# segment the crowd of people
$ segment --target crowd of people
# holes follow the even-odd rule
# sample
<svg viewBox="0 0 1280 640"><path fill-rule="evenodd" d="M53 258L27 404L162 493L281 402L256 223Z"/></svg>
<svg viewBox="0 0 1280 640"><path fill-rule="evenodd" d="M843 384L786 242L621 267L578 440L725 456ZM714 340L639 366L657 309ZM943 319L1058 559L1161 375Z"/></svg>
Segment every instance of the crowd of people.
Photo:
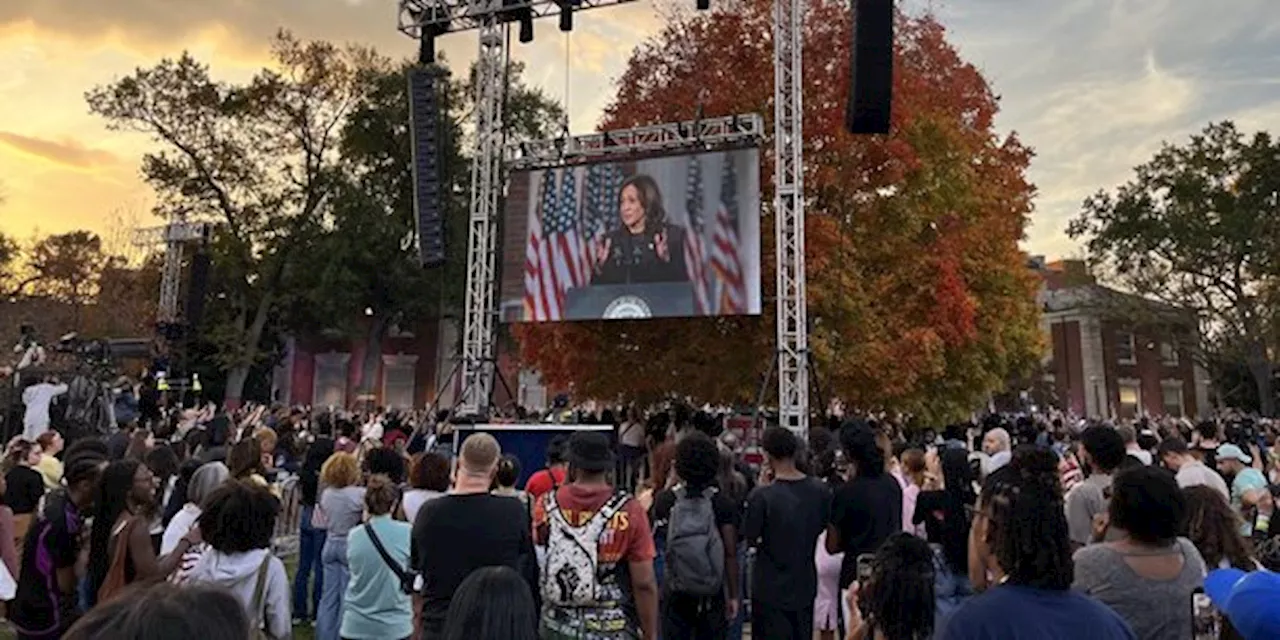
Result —
<svg viewBox="0 0 1280 640"><path fill-rule="evenodd" d="M455 443L448 423L391 414L313 416L304 410L259 407L224 413L210 406L146 424L128 422L110 436L65 443L55 427L13 438L5 453L0 486L0 593L9 623L21 639L290 638L298 626L311 626L320 640L483 640L762 639L954 640L1015 638L1186 640L1280 638L1280 546L1270 524L1280 475L1280 441L1271 424L1231 415L1194 425L1185 421L1095 423L1057 418L994 416L976 423L910 431L882 418L833 419L803 435L773 426L750 438L764 459L749 465L743 438L712 416L683 407L649 412L618 410L614 433L568 428L547 447L545 467L529 475L492 434L474 433ZM295 571L288 571L276 539L284 512L296 544Z"/></svg>

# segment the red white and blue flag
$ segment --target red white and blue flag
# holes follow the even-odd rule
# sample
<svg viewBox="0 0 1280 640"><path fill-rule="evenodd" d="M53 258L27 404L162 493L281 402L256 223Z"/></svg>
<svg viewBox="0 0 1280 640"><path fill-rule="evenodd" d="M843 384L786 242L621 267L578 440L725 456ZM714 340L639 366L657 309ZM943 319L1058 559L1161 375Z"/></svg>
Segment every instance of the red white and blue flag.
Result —
<svg viewBox="0 0 1280 640"><path fill-rule="evenodd" d="M712 232L710 264L719 281L718 314L741 314L747 312L747 300L743 268L739 253L737 186L737 178L732 154L725 154L719 203Z"/></svg>
<svg viewBox="0 0 1280 640"><path fill-rule="evenodd" d="M684 249L687 274L693 289L697 315L709 315L712 310L708 293L708 273L706 266L703 239L702 206L703 191L700 158L692 155L689 160L686 206L688 217L688 230Z"/></svg>

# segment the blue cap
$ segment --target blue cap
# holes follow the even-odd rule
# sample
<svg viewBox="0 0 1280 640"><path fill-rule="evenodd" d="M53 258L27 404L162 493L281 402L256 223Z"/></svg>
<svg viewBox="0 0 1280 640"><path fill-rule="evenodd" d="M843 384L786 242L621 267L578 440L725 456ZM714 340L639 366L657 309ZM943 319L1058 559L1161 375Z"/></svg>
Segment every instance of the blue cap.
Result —
<svg viewBox="0 0 1280 640"><path fill-rule="evenodd" d="M1280 638L1280 607L1275 605L1280 599L1280 574L1262 570L1247 573L1237 569L1220 569L1209 573L1205 581L1205 592L1218 609L1225 614L1237 631L1247 640L1258 640Z"/></svg>

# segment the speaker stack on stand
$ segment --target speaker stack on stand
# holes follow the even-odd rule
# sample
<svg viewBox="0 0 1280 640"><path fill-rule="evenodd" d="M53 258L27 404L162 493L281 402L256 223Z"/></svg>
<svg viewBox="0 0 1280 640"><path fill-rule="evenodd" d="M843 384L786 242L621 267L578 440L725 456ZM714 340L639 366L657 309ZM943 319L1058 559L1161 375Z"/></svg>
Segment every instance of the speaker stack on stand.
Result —
<svg viewBox="0 0 1280 640"><path fill-rule="evenodd" d="M890 130L893 83L894 0L853 0L853 19L851 57L851 82L846 111L846 128L852 134L887 134Z"/></svg>

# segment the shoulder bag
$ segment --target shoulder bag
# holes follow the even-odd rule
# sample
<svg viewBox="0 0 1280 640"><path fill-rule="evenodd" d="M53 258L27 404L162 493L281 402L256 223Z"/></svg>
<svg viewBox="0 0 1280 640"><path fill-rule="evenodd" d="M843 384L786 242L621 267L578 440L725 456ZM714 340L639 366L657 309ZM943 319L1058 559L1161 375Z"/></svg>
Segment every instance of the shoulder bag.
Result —
<svg viewBox="0 0 1280 640"><path fill-rule="evenodd" d="M97 594L97 603L102 604L108 602L116 597L128 586L126 573L129 551L129 540L131 532L136 522L136 518L132 518L118 531L111 563Z"/></svg>
<svg viewBox="0 0 1280 640"><path fill-rule="evenodd" d="M407 595L416 595L419 590L420 577L412 568L402 568L390 555L377 535L371 523L366 523L364 528L378 553L387 567L396 575L400 582L402 592Z"/></svg>
<svg viewBox="0 0 1280 640"><path fill-rule="evenodd" d="M266 640L270 636L262 630L265 605L265 591L266 581L269 571L270 562L273 557L269 549L258 570L255 588L251 602L252 611L250 617L251 624L250 631L250 638L257 640Z"/></svg>

